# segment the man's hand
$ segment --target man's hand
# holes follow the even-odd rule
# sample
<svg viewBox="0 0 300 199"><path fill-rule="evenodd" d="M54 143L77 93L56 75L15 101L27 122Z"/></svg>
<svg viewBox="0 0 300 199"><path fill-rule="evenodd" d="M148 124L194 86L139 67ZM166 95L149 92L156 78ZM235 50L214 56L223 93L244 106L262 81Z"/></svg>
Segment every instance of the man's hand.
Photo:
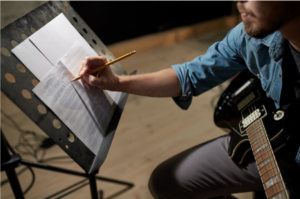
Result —
<svg viewBox="0 0 300 199"><path fill-rule="evenodd" d="M90 57L85 57L85 58L80 64L79 76L83 76L82 81L84 84L88 84L92 86L96 86L104 90L116 90L119 80L118 76L113 73L110 67L107 67L99 71L94 74L89 74L89 72L96 68L97 68L107 63L106 57L102 56L88 56Z"/></svg>
<svg viewBox="0 0 300 199"><path fill-rule="evenodd" d="M157 97L176 97L181 95L181 86L177 76L174 69L170 68L160 71L152 73L146 74L137 75L129 76L118 76L113 73L110 67L106 67L106 68L99 71L95 74L87 74L94 69L103 65L107 62L106 58L102 56L89 56L82 61L80 65L79 75L83 77L82 81L87 84L99 87L100 89L125 92L138 95Z"/></svg>

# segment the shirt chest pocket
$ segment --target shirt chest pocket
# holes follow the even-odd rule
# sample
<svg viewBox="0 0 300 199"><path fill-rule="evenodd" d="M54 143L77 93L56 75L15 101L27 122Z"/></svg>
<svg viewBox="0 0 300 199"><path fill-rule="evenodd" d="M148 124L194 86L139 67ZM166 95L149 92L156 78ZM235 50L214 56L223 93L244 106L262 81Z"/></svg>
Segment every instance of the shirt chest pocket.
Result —
<svg viewBox="0 0 300 199"><path fill-rule="evenodd" d="M262 50L264 51L260 50L256 51L256 53L250 54L248 54L247 65L250 71L254 74L260 79L262 87L266 92L272 80L272 76L274 71L274 64L276 63L270 63L274 61L272 60L271 60L266 49Z"/></svg>
<svg viewBox="0 0 300 199"><path fill-rule="evenodd" d="M258 67L251 66L249 63L248 67L250 71L260 79L261 85L263 89L264 90L266 91L269 85L269 81L266 77L267 75L262 72L264 71L260 71Z"/></svg>
<svg viewBox="0 0 300 199"><path fill-rule="evenodd" d="M263 90L265 90L266 91L269 85L268 81L264 78L260 78Z"/></svg>
<svg viewBox="0 0 300 199"><path fill-rule="evenodd" d="M266 93L268 97L272 98L275 102L276 107L279 107L279 103L281 90L282 82L281 75L281 67L279 66L276 67L276 63L274 62L267 66L261 67L248 66L249 70L259 78L263 89Z"/></svg>

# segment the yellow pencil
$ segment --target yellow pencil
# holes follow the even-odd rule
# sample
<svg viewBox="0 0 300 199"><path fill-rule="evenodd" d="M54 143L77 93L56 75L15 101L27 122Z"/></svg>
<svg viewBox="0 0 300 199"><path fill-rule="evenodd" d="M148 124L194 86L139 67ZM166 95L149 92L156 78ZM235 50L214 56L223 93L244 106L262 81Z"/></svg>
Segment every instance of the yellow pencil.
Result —
<svg viewBox="0 0 300 199"><path fill-rule="evenodd" d="M91 74L92 74L107 67L108 66L117 62L131 55L136 53L136 51L133 51L120 57L101 66L97 68L96 68L90 72L88 73ZM77 77L72 80L71 81L71 82L76 81L83 78L83 76L79 76Z"/></svg>

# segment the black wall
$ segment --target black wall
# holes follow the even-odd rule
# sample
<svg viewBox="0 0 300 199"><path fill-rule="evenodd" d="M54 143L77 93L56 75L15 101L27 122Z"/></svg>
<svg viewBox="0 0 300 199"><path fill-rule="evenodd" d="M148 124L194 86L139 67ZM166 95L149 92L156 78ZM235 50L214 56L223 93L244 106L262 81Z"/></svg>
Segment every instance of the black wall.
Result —
<svg viewBox="0 0 300 199"><path fill-rule="evenodd" d="M76 11L106 45L140 36L165 30L180 26L187 25L217 18L231 14L232 2L153 2L85 2L71 1L71 5Z"/></svg>

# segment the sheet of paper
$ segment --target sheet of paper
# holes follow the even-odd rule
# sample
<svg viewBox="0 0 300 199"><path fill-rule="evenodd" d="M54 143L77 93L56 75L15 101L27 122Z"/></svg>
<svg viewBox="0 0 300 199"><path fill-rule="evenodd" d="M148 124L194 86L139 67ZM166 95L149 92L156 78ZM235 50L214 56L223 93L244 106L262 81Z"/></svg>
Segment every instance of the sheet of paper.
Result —
<svg viewBox="0 0 300 199"><path fill-rule="evenodd" d="M13 47L12 51L25 66L36 76L38 80L41 80L53 67L52 65L38 49L32 44L28 38L20 44L14 48Z"/></svg>
<svg viewBox="0 0 300 199"><path fill-rule="evenodd" d="M85 104L92 116L96 122L102 134L105 134L106 131L111 119L115 109L116 105L119 101L122 92L114 92L110 91L102 90L97 87L87 85L83 85L79 79L78 83L72 84L78 93L80 97ZM68 69L74 76L78 76L78 74L80 63L85 57L92 54L90 46L85 42L77 41L71 48L64 56L61 61Z"/></svg>
<svg viewBox="0 0 300 199"><path fill-rule="evenodd" d="M41 80L64 55L71 47L76 41L80 41L80 42L85 44L85 46L89 45L73 26L71 24L62 13L28 38L17 46L11 50L29 70L40 80ZM89 46L89 56L97 56L97 53Z"/></svg>
<svg viewBox="0 0 300 199"><path fill-rule="evenodd" d="M62 14L60 14L46 25L30 37L30 39L34 44L45 56L52 64L53 66L63 57L76 41L80 41L88 45L84 39L78 32L71 24L67 18ZM89 56L93 55L97 56L97 53L90 47L91 51L94 53Z"/></svg>
<svg viewBox="0 0 300 199"><path fill-rule="evenodd" d="M63 64L62 62L58 62L58 64L50 70L47 74L41 81L33 90L34 93L56 114L70 129L96 156L100 147L103 137L93 118L91 116L89 112L80 98L73 86L75 85L80 86L79 82L70 83L70 80L74 78L74 77L70 72Z"/></svg>

